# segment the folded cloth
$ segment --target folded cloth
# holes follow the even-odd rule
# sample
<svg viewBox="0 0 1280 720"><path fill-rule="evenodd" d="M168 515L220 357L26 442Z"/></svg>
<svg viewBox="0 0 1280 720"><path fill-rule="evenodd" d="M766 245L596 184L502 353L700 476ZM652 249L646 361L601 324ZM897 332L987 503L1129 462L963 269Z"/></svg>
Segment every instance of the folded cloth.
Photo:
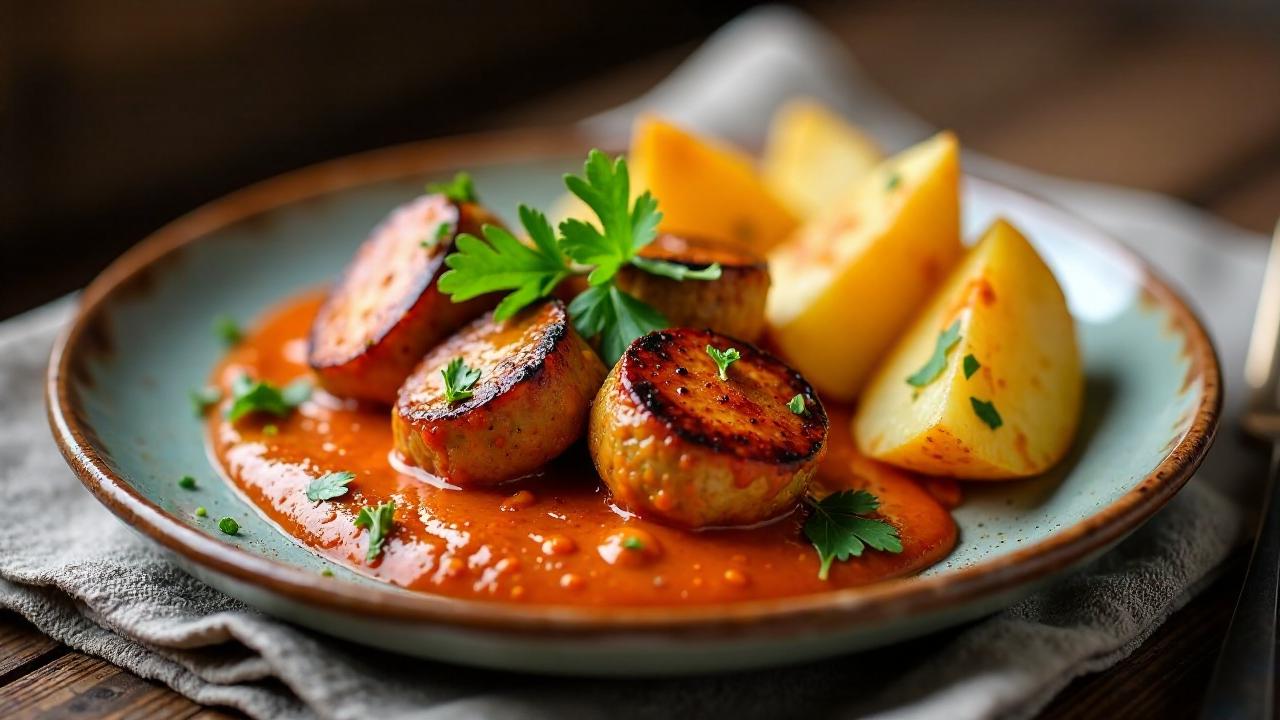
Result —
<svg viewBox="0 0 1280 720"><path fill-rule="evenodd" d="M1240 537L1241 514L1229 498L1235 480L1261 468L1225 435L1196 479L1148 524L1101 559L1011 608L972 625L868 653L790 668L697 678L650 680L553 679L467 669L398 657L318 635L269 618L187 576L96 502L66 468L47 431L40 389L50 343L72 310L72 301L61 301L0 325L0 606L15 610L57 640L165 684L198 702L235 707L256 718L543 717L775 717L807 714L928 718L1028 717L1074 677L1109 666L1130 652L1209 578ZM728 25L667 82L636 104L587 122L599 128L622 127L638 108L656 107L687 123L745 139L759 134L761 121L780 100L797 93L822 97L894 147L928 134L927 125L894 107L863 80L837 43L798 13L766 7ZM970 165L1053 198L1105 227L1157 262L1202 308L1223 352L1230 408L1239 408L1239 375L1249 316L1260 282L1263 242L1171 200L1136 192L1050 179L969 157Z"/></svg>

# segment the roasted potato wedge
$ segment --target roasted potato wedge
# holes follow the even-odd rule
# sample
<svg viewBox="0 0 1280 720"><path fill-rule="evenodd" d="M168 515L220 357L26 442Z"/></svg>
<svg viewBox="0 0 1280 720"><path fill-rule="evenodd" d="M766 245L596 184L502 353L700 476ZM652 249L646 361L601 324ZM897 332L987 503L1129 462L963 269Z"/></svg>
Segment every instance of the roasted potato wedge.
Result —
<svg viewBox="0 0 1280 720"><path fill-rule="evenodd" d="M549 300L527 308L509 320L498 322L489 313L472 322L429 353L402 386L391 418L395 447L405 461L460 486L493 484L530 474L563 452L583 434L591 402L606 373L598 356L574 330L562 302ZM467 398L451 402L445 397L444 369L456 357L481 373Z"/></svg>
<svg viewBox="0 0 1280 720"><path fill-rule="evenodd" d="M767 520L787 511L803 495L825 451L828 422L823 406L807 381L780 361L750 345L704 330L684 328L651 333L635 340L609 374L592 406L588 432L589 448L597 470L621 507L644 517L687 528L745 525ZM728 366L724 381L706 347L736 348L742 357ZM805 405L798 415L787 405L798 394Z"/></svg>
<svg viewBox="0 0 1280 720"><path fill-rule="evenodd" d="M943 133L885 161L830 212L802 227L793 238L768 256L773 282L766 309L772 340L785 359L805 375L830 400L852 401L876 364L961 256L959 196L959 150L954 135Z"/></svg>
<svg viewBox="0 0 1280 720"><path fill-rule="evenodd" d="M636 122L629 157L632 191L638 193L648 189L658 199L663 218L660 228L676 235L722 241L762 254L787 237L798 223L791 212L766 186L750 157L735 148L698 137L656 117L642 117Z"/></svg>
<svg viewBox="0 0 1280 720"><path fill-rule="evenodd" d="M677 263L693 270L702 270L717 262L721 267L721 278L714 280L676 280L650 273L633 266L625 266L616 277L619 287L659 310L673 327L707 328L724 335L754 342L764 330L764 309L770 281L767 265L761 256L726 244L703 241L693 241L669 234L662 234L639 252L642 257Z"/></svg>
<svg viewBox="0 0 1280 720"><path fill-rule="evenodd" d="M497 220L481 207L472 203L455 204L442 195L434 194L420 197L394 210L364 241L314 319L309 339L308 360L323 387L334 395L390 404L396 400L397 389L425 352L455 330L496 304L496 297L487 296L456 304L436 289L437 278L447 270L443 260L451 251L458 232L479 233L482 224L497 224Z"/></svg>
<svg viewBox="0 0 1280 720"><path fill-rule="evenodd" d="M797 217L808 219L814 218L830 207L859 180L871 172L886 156L878 144L856 127L848 123L814 100L803 99L789 102L777 111L772 120L763 156L762 169L764 179L775 195L783 200Z"/></svg>
<svg viewBox="0 0 1280 720"><path fill-rule="evenodd" d="M1071 445L1080 414L1083 391L1083 373L1073 323L1063 292L1031 244L1012 226L1000 220L991 227L893 349L868 385L853 424L857 445L867 455L895 465L925 473L972 479L1016 478L1043 473L1060 460Z"/></svg>

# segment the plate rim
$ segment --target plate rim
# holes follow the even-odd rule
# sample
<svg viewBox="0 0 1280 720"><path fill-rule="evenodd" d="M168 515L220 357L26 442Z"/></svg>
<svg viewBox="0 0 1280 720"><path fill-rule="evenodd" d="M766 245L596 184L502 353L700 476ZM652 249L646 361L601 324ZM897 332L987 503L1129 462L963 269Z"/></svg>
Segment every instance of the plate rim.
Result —
<svg viewBox="0 0 1280 720"><path fill-rule="evenodd" d="M752 626L764 626L771 635L801 629L829 629L938 612L1005 593L1047 577L1099 552L1143 524L1184 486L1205 457L1217 431L1223 399L1220 365L1211 339L1189 304L1134 252L1086 220L1028 192L966 174L964 180L989 186L1032 204L1078 230L1086 241L1131 267L1144 297L1171 311L1175 331L1185 338L1189 367L1186 383L1200 382L1201 395L1188 431L1151 472L1126 493L1091 515L1017 551L939 575L893 579L867 586L803 596L686 607L637 607L522 605L451 597L388 587L373 587L324 576L257 555L197 530L142 495L107 465L94 447L95 432L76 410L71 389L73 358L94 340L93 323L106 306L140 282L164 258L222 228L295 202L363 185L450 170L575 153L592 146L616 146L571 126L478 133L407 143L330 160L264 180L203 205L149 235L112 262L82 293L74 318L59 334L52 350L45 383L47 418L60 452L86 488L124 522L188 561L308 606L385 620L458 626L509 633L595 635L667 632L683 637L735 633Z"/></svg>

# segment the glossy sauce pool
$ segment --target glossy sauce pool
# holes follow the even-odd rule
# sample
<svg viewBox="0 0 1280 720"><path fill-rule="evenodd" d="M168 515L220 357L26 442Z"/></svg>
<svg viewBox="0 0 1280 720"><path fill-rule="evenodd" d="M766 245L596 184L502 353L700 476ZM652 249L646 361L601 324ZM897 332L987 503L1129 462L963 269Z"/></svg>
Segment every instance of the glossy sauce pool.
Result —
<svg viewBox="0 0 1280 720"><path fill-rule="evenodd" d="M834 563L828 581L818 579L819 557L802 533L803 510L754 528L690 532L631 517L614 507L581 442L540 474L493 488L459 490L440 487L395 469L389 409L348 404L319 391L288 418L249 416L232 425L223 418L227 401L208 417L211 451L224 473L263 514L295 540L337 563L404 588L452 596L510 602L576 605L651 606L716 603L817 593L914 573L942 559L955 546L956 528L945 506L959 500L954 483L916 478L858 456L849 439L848 410L832 406L829 451L818 480L825 489L867 488L881 499L880 515L899 529L904 550L898 555L869 550L860 558ZM214 380L227 394L233 379L243 373L282 385L307 374L306 337L322 296L310 293L279 306L227 356L215 372ZM395 501L394 526L379 558L366 564L367 532L354 526L359 509L388 500ZM344 497L320 503L307 500L304 491L311 479L338 470L357 474Z"/></svg>

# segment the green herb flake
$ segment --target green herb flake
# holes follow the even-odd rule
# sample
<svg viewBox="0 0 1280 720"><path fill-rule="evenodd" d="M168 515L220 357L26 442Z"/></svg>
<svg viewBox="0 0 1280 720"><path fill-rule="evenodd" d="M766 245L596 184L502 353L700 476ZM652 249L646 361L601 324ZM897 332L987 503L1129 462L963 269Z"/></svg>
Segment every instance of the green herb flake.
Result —
<svg viewBox="0 0 1280 720"><path fill-rule="evenodd" d="M232 404L227 413L227 419L234 422L251 413L264 413L280 417L286 416L310 397L313 388L309 379L301 378L282 388L265 381L255 380L246 375L240 375L232 384Z"/></svg>
<svg viewBox="0 0 1280 720"><path fill-rule="evenodd" d="M393 527L395 506L394 501L387 501L375 507L364 506L359 512L355 521L355 527L367 529L369 537L366 555L366 563L372 563L380 554L386 539Z"/></svg>
<svg viewBox="0 0 1280 720"><path fill-rule="evenodd" d="M481 376L481 370L467 366L460 356L450 361L441 372L444 380L444 396L447 402L452 403L471 398L473 394L472 388Z"/></svg>
<svg viewBox="0 0 1280 720"><path fill-rule="evenodd" d="M426 186L427 193L442 194L455 203L471 203L478 202L473 180L468 172L458 172L451 181L430 182Z"/></svg>
<svg viewBox="0 0 1280 720"><path fill-rule="evenodd" d="M701 269L694 269L680 263L637 256L630 259L630 264L651 274L679 281L690 280L710 281L719 279L722 275L722 268L718 262Z"/></svg>
<svg viewBox="0 0 1280 720"><path fill-rule="evenodd" d="M320 574L325 577L333 577L334 573L329 567L322 569Z"/></svg>
<svg viewBox="0 0 1280 720"><path fill-rule="evenodd" d="M207 512L206 508L202 506L195 507L194 513L196 517L203 518L207 516Z"/></svg>
<svg viewBox="0 0 1280 720"><path fill-rule="evenodd" d="M1002 426L1003 422L993 403L981 400L975 397L970 397L972 407L976 415L993 430L997 429Z"/></svg>
<svg viewBox="0 0 1280 720"><path fill-rule="evenodd" d="M805 399L803 394L796 394L787 404L788 409L793 413L797 415L804 415L808 414L808 411Z"/></svg>
<svg viewBox="0 0 1280 720"><path fill-rule="evenodd" d="M451 236L454 230L453 224L448 222L441 222L438 226L434 236L423 240L421 243L422 247L429 249L448 240Z"/></svg>
<svg viewBox="0 0 1280 720"><path fill-rule="evenodd" d="M228 535L234 535L238 534L240 526L234 518L228 517L222 517L218 522L218 527L221 532Z"/></svg>
<svg viewBox="0 0 1280 720"><path fill-rule="evenodd" d="M867 516L879 507L878 497L864 490L846 490L829 495L818 503L808 499L811 511L802 530L818 552L821 564L818 576L822 580L827 580L832 562L861 556L866 547L897 554L903 550L897 529L887 522Z"/></svg>
<svg viewBox="0 0 1280 720"><path fill-rule="evenodd" d="M888 176L886 183L886 191L891 191L897 188L901 184L902 180L901 174L895 170Z"/></svg>
<svg viewBox="0 0 1280 720"><path fill-rule="evenodd" d="M195 415L202 418L209 408L218 403L222 398L222 392L219 388L212 386L207 386L202 388L190 390L188 396Z"/></svg>
<svg viewBox="0 0 1280 720"><path fill-rule="evenodd" d="M349 483L355 479L355 473L346 471L332 472L312 480L305 489L305 494L308 500L315 502L337 498L347 493Z"/></svg>
<svg viewBox="0 0 1280 720"><path fill-rule="evenodd" d="M268 424L263 427L263 434L267 436L274 436L278 435L279 429L277 425L273 424Z"/></svg>
<svg viewBox="0 0 1280 720"><path fill-rule="evenodd" d="M966 379L970 379L977 371L982 366L973 354L967 354L963 360L963 370Z"/></svg>
<svg viewBox="0 0 1280 720"><path fill-rule="evenodd" d="M644 543L640 538L633 536L628 536L621 541L621 546L625 549L633 551L642 551L644 548Z"/></svg>
<svg viewBox="0 0 1280 720"><path fill-rule="evenodd" d="M722 351L711 345L706 345L706 351L716 364L720 380L728 380L727 372L730 365L737 361L742 357L736 348L732 348Z"/></svg>
<svg viewBox="0 0 1280 720"><path fill-rule="evenodd" d="M948 328L939 334L933 354L919 370L906 379L907 383L918 388L926 386L938 378L945 368L947 355L953 347L959 343L960 320L957 320Z"/></svg>
<svg viewBox="0 0 1280 720"><path fill-rule="evenodd" d="M224 344L229 347L238 344L243 338L243 333L239 325L234 318L229 315L224 314L216 317L213 322L213 328L216 335Z"/></svg>
<svg viewBox="0 0 1280 720"><path fill-rule="evenodd" d="M186 490L193 490L197 489L197 481L193 476L185 475L178 480L179 487Z"/></svg>

